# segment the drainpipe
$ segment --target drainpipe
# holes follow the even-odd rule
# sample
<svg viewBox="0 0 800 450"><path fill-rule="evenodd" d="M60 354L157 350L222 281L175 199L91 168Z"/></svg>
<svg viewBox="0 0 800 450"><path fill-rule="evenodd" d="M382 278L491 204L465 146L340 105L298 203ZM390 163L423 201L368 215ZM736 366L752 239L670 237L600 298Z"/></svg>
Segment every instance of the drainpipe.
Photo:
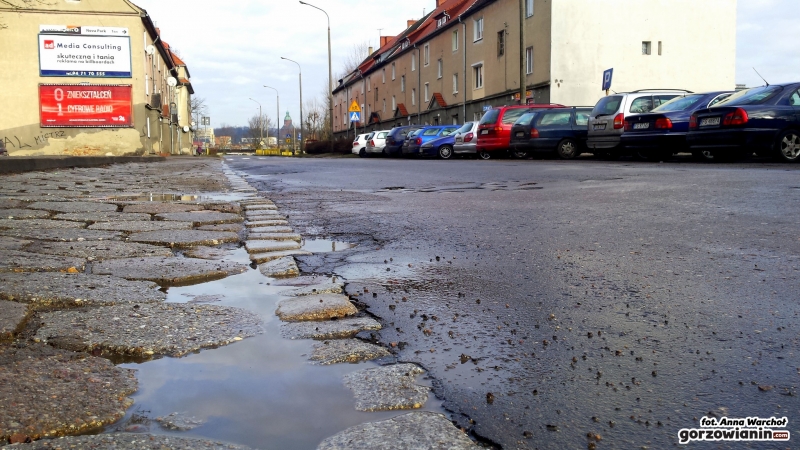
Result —
<svg viewBox="0 0 800 450"><path fill-rule="evenodd" d="M464 90L462 106L463 120L464 124L468 121L466 117L467 89L467 57L466 53L467 49L466 36L466 23L462 21L461 15L458 18L458 22L462 24L463 38L462 55L463 53L463 82Z"/></svg>
<svg viewBox="0 0 800 450"><path fill-rule="evenodd" d="M521 106L527 104L526 87L526 68L525 59L526 55L525 42L525 0L519 0L519 22L520 32L519 41L520 45L519 64L520 102Z"/></svg>
<svg viewBox="0 0 800 450"><path fill-rule="evenodd" d="M421 68L422 70L421 63L420 54L421 50L418 48L416 42L413 46L417 51L417 60L418 84L417 112L417 125L421 125L421 111L422 97L421 74Z"/></svg>

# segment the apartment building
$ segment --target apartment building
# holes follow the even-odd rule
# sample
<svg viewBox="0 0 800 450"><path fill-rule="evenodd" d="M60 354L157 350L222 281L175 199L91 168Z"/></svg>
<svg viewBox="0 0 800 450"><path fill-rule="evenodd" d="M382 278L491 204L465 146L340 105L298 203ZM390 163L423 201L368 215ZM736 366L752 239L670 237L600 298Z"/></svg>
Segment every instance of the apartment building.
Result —
<svg viewBox="0 0 800 450"><path fill-rule="evenodd" d="M650 88L680 88L697 92L722 89L734 89L735 62L736 0L641 0L624 4L614 0L524 0L521 12L519 0L436 0L436 8L420 20L408 20L406 29L396 36L382 36L380 46L357 69L343 77L334 91L334 132L339 136L404 124L448 124L476 120L489 108L520 103L520 64L523 71L527 102L582 106L595 104L605 93L601 88L603 71L614 68L612 90L619 92ZM362 109L361 122L351 123L347 108L354 100ZM524 47L520 45L520 15L524 22Z"/></svg>
<svg viewBox="0 0 800 450"><path fill-rule="evenodd" d="M58 0L35 2L20 0L4 0L0 5L0 67L0 104L4 105L4 113L0 114L0 141L11 156L48 155L125 155L190 153L192 148L190 101L194 93L187 66L162 38L147 12L127 0Z"/></svg>

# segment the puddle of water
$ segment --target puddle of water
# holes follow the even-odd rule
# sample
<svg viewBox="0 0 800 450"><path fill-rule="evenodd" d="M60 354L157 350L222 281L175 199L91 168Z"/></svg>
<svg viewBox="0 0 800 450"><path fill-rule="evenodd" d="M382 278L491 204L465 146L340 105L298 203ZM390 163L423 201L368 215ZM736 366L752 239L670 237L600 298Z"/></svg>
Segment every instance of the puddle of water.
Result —
<svg viewBox="0 0 800 450"><path fill-rule="evenodd" d="M355 247L358 244L354 244L343 242L324 239L305 239L301 241L302 249L314 253L320 253L342 251Z"/></svg>
<svg viewBox="0 0 800 450"><path fill-rule="evenodd" d="M240 307L260 314L264 321L265 333L234 344L193 354L182 358L164 358L143 363L121 365L136 370L140 388L133 396L135 403L123 420L107 431L114 431L136 421L138 416L144 415L152 419L178 411L206 422L192 431L176 432L163 429L153 421L149 432L210 438L260 448L313 449L323 439L357 424L390 418L408 411L370 413L355 411L353 393L342 384L343 375L354 371L377 366L374 362L320 366L311 365L307 359L314 341L284 339L280 334L280 322L274 314L277 302L282 298L276 293L288 287L268 285L273 280L263 276L255 269L242 274L199 285L169 289L167 302L186 302L198 297L220 300L211 304ZM440 402L431 394L423 410L445 413ZM237 249L231 259L237 261L248 261L245 249ZM418 383L427 384L427 380L419 378Z"/></svg>
<svg viewBox="0 0 800 450"><path fill-rule="evenodd" d="M254 194L239 192L231 193L205 193L201 195L191 194L158 194L154 193L148 194L124 195L104 197L104 199L114 201L149 202L193 202L216 201L221 201L232 202L254 197Z"/></svg>

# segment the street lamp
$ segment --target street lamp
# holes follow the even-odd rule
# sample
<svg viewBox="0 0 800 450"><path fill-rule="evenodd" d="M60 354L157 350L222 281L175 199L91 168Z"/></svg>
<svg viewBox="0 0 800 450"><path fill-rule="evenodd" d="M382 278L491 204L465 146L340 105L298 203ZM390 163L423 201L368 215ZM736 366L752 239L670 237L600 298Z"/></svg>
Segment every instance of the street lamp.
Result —
<svg viewBox="0 0 800 450"><path fill-rule="evenodd" d="M261 147L261 143L263 140L263 133L262 118L263 116L262 113L261 103L251 98L249 99L255 102L259 105L259 119L258 123L260 136L260 140L257 147L259 148Z"/></svg>
<svg viewBox="0 0 800 450"><path fill-rule="evenodd" d="M332 87L331 51L330 22L329 16L327 12L320 8L300 0L299 3L320 10L326 15L328 23L327 33L328 41L329 88L328 91L329 111L330 141L330 150L332 154L334 145L333 140L333 110Z"/></svg>
<svg viewBox="0 0 800 450"><path fill-rule="evenodd" d="M279 125L280 115L279 98L279 94L278 90L272 87L264 85L263 87L271 89L275 91L276 92L277 100L276 123L276 136L277 134L276 142L279 149L280 147L280 129Z"/></svg>
<svg viewBox="0 0 800 450"><path fill-rule="evenodd" d="M289 58L281 57L281 59L289 61L294 63L298 66L299 72L299 81L300 103L300 152L303 153L303 141L304 133L303 120L304 122L303 115L302 88L302 71L301 67L299 63Z"/></svg>

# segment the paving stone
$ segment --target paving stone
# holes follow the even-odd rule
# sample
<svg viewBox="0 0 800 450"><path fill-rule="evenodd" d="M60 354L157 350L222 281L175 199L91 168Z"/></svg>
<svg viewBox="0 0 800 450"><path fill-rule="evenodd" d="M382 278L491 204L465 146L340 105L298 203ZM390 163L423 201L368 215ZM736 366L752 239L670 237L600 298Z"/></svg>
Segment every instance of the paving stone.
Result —
<svg viewBox="0 0 800 450"><path fill-rule="evenodd" d="M43 219L18 220L10 219L0 219L0 229L55 229L78 228L84 228L85 224L67 221Z"/></svg>
<svg viewBox="0 0 800 450"><path fill-rule="evenodd" d="M260 225L261 226L284 226L288 225L288 221L286 220L281 219L279 220L260 220L258 221Z"/></svg>
<svg viewBox="0 0 800 450"><path fill-rule="evenodd" d="M232 223L238 223L243 221L243 218L238 214L205 211L201 212L191 212L167 213L157 214L156 217L159 220L168 221L191 222L196 226Z"/></svg>
<svg viewBox="0 0 800 450"><path fill-rule="evenodd" d="M244 209L247 211L270 210L277 210L277 207L272 203L253 203L244 205Z"/></svg>
<svg viewBox="0 0 800 450"><path fill-rule="evenodd" d="M127 396L136 391L137 383L134 370L115 367L108 359L56 349L45 345L36 344L22 348L0 347L0 403L3 407L0 416L0 442L8 442L10 435L17 434L35 439L83 432L110 424L124 416L126 409L134 402ZM37 442L10 447L16 448L41 449L43 444Z"/></svg>
<svg viewBox="0 0 800 450"><path fill-rule="evenodd" d="M304 276L301 276L294 278L282 280L275 280L271 282L271 285L276 286L309 286L317 284L321 284L336 283L340 281L340 278L334 276L320 275L308 275Z"/></svg>
<svg viewBox="0 0 800 450"><path fill-rule="evenodd" d="M353 392L356 399L356 410L367 412L421 408L426 402L429 394L429 387L416 385L416 376L425 372L415 364L395 364L362 370L344 375L344 384Z"/></svg>
<svg viewBox="0 0 800 450"><path fill-rule="evenodd" d="M0 197L0 208L5 209L12 209L19 208L23 207L25 203L21 201L7 198ZM5 186L4 189L8 189Z"/></svg>
<svg viewBox="0 0 800 450"><path fill-rule="evenodd" d="M46 211L39 210L23 209L0 209L0 218L7 219L41 219L49 217L50 213Z"/></svg>
<svg viewBox="0 0 800 450"><path fill-rule="evenodd" d="M305 286L298 288L285 290L278 293L278 295L285 296L301 296L321 294L341 294L343 291L343 283L339 282L327 282L325 283Z"/></svg>
<svg viewBox="0 0 800 450"><path fill-rule="evenodd" d="M0 249L15 250L22 250L24 247L33 242L33 241L14 238L15 237L4 236L0 236Z"/></svg>
<svg viewBox="0 0 800 450"><path fill-rule="evenodd" d="M341 339L321 342L314 345L310 360L320 365L326 365L342 363L355 363L379 358L391 355L385 348L355 339Z"/></svg>
<svg viewBox="0 0 800 450"><path fill-rule="evenodd" d="M145 244L119 241L84 241L82 242L48 242L32 244L25 250L35 253L76 257L91 260L99 260L121 258L154 256L173 257L172 252L167 248Z"/></svg>
<svg viewBox="0 0 800 450"><path fill-rule="evenodd" d="M322 441L316 450L404 450L408 449L423 450L477 450L481 448L469 439L466 434L462 432L443 414L422 411L418 411L391 418L383 421L366 423L354 426Z"/></svg>
<svg viewBox="0 0 800 450"><path fill-rule="evenodd" d="M189 438L172 435L157 435L134 433L115 433L111 434L71 436L50 440L43 440L28 444L18 444L7 448L17 450L62 450L69 449L104 450L108 449L121 450L249 450L249 447L231 444L200 438Z"/></svg>
<svg viewBox="0 0 800 450"><path fill-rule="evenodd" d="M116 277L87 274L45 273L0 273L0 299L32 304L35 309L55 307L96 306L130 303L159 302L166 299L166 294L160 291L157 284L145 281L131 281Z"/></svg>
<svg viewBox="0 0 800 450"><path fill-rule="evenodd" d="M194 204L169 203L155 202L144 202L146 203L132 204L127 205L123 208L123 212L128 213L143 213L152 214L171 213L195 211L199 211L204 209L203 206Z"/></svg>
<svg viewBox="0 0 800 450"><path fill-rule="evenodd" d="M118 354L145 357L156 355L181 356L201 349L229 344L260 333L262 320L259 315L240 308L212 305L176 303L144 303L133 305L121 305L41 313L38 318L42 323L34 338L55 346L75 351L87 351L100 350L105 354Z"/></svg>
<svg viewBox="0 0 800 450"><path fill-rule="evenodd" d="M148 219L145 221L121 221L98 223L89 226L88 229L93 230L110 230L126 232L144 232L168 230L190 230L194 225L190 222L178 222L152 221Z"/></svg>
<svg viewBox="0 0 800 450"><path fill-rule="evenodd" d="M150 257L146 258L137 258L117 259L91 263L90 273L98 275L110 275L131 280L141 280L152 281L164 286L183 284L188 284L222 278L234 274L242 273L247 270L247 266L230 262L216 261L209 261L191 258L171 258Z"/></svg>
<svg viewBox="0 0 800 450"><path fill-rule="evenodd" d="M70 202L58 202L49 201L45 202L35 202L27 206L30 209L37 209L56 212L65 213L94 212L110 212L117 211L118 207L116 204L103 203L97 202L82 202L78 201Z"/></svg>
<svg viewBox="0 0 800 450"><path fill-rule="evenodd" d="M188 249L182 252L186 257L210 260L218 260L227 259L232 256L233 251L232 249L215 247L201 246Z"/></svg>
<svg viewBox="0 0 800 450"><path fill-rule="evenodd" d="M300 249L301 245L295 241L287 240L280 241L274 240L256 240L244 242L248 253L260 253L276 251L293 250Z"/></svg>
<svg viewBox="0 0 800 450"><path fill-rule="evenodd" d="M32 239L50 241L60 241L64 242L114 240L119 239L122 235L120 232L96 230L89 230L81 228L66 228L62 229L27 229L5 230L0 231L0 235L10 236L25 239ZM64 223L75 223L77 222L57 221Z"/></svg>
<svg viewBox="0 0 800 450"><path fill-rule="evenodd" d="M249 228L248 231L250 233L292 233L293 229L288 226L263 226L261 227Z"/></svg>
<svg viewBox="0 0 800 450"><path fill-rule="evenodd" d="M312 255L312 253L307 251L296 249L298 250L289 250L270 252L260 253L254 254L250 254L250 260L258 264L271 261L277 259L288 256L305 256Z"/></svg>
<svg viewBox="0 0 800 450"><path fill-rule="evenodd" d="M299 275L299 270L293 257L286 257L267 262L259 265L259 269L262 274L268 277L274 278L283 277L294 277Z"/></svg>
<svg viewBox="0 0 800 450"><path fill-rule="evenodd" d="M355 315L358 311L346 295L335 294L319 294L292 298L279 302L276 314L281 320L289 322L304 321L319 321L345 317Z"/></svg>
<svg viewBox="0 0 800 450"><path fill-rule="evenodd" d="M373 319L364 317L325 321L301 322L291 322L282 324L281 329L283 337L291 339L307 339L322 340L352 338L361 331L376 331L382 328L380 323Z"/></svg>
<svg viewBox="0 0 800 450"><path fill-rule="evenodd" d="M193 230L175 230L171 231L153 231L149 232L135 233L129 236L129 240L136 242L182 248L189 247L207 245L217 245L230 242L237 242L240 240L238 234L229 232L224 232Z"/></svg>
<svg viewBox="0 0 800 450"><path fill-rule="evenodd" d="M248 210L245 213L245 217L252 221L260 217L266 217L268 221L270 217L280 216L282 214L275 210L258 210L254 211Z"/></svg>
<svg viewBox="0 0 800 450"><path fill-rule="evenodd" d="M253 221L248 221L246 224L247 228L252 232L290 232L292 231L290 227L283 225L271 225L270 222L277 220L285 220L285 217L277 215L273 217L268 219ZM262 228L273 228L275 229L257 230L255 229L261 229Z"/></svg>
<svg viewBox="0 0 800 450"><path fill-rule="evenodd" d="M80 258L46 255L14 250L0 250L0 272L47 272L66 271L70 270L78 272L82 272L86 263L85 259Z"/></svg>
<svg viewBox="0 0 800 450"><path fill-rule="evenodd" d="M13 334L26 319L28 311L28 307L24 304L8 301L0 300L0 341L11 338Z"/></svg>
<svg viewBox="0 0 800 450"><path fill-rule="evenodd" d="M247 236L249 240L293 240L301 243L302 238L299 234L293 233L261 233L255 232L255 233L250 230Z"/></svg>
<svg viewBox="0 0 800 450"><path fill-rule="evenodd" d="M102 212L90 212L88 213L64 213L58 214L52 218L58 220L64 220L68 221L93 223L102 222L131 221L150 221L152 217L148 214L138 213Z"/></svg>
<svg viewBox="0 0 800 450"><path fill-rule="evenodd" d="M232 224L224 224L208 225L204 225L196 227L196 229L206 231L223 231L239 233L243 231L245 228L242 224L238 223L234 223Z"/></svg>

